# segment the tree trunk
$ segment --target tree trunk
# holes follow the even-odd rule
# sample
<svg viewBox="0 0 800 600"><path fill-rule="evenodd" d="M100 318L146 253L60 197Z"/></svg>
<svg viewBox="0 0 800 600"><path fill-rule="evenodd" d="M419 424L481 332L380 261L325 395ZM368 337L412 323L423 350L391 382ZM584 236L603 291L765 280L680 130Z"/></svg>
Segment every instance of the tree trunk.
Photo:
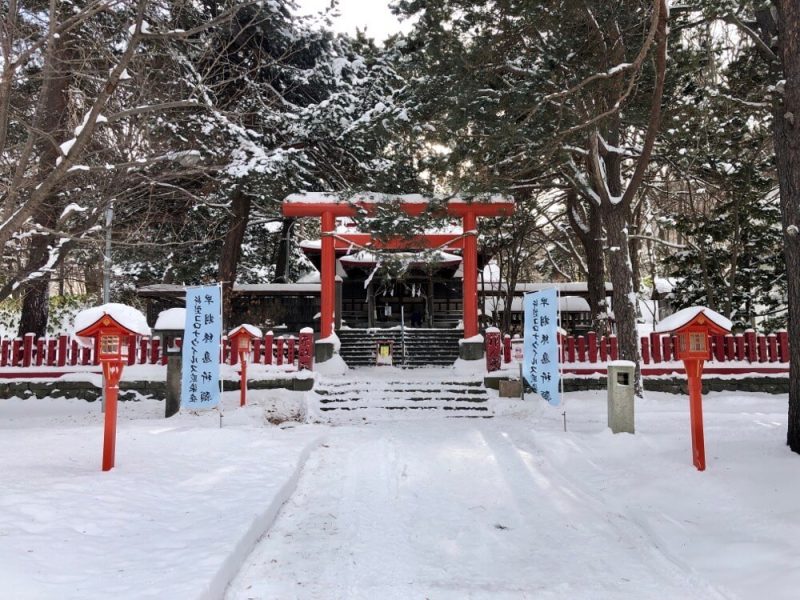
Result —
<svg viewBox="0 0 800 600"><path fill-rule="evenodd" d="M778 11L778 24L781 56L786 83L782 99L777 93L774 103L774 141L776 156L784 237L788 295L788 330L790 342L790 379L787 442L792 451L800 453L800 6L796 0L774 0Z"/></svg>
<svg viewBox="0 0 800 600"><path fill-rule="evenodd" d="M38 337L46 335L49 312L49 285L51 277L49 270L45 270L50 254L50 248L53 240L52 235L34 235L30 243L28 263L26 269L31 272L40 271L41 274L27 281L21 286L23 299L18 334L19 338L28 333L34 333ZM36 222L48 228L53 226L52 210L44 206L44 213L39 215ZM50 268L56 266L51 264Z"/></svg>
<svg viewBox="0 0 800 600"><path fill-rule="evenodd" d="M586 241L581 240L587 260L587 286L592 322L592 329L600 336L607 335L609 331L608 322L608 309L606 293L606 280L602 236L602 224L599 216L599 212L594 206L591 210L592 219L597 221L591 225L589 237Z"/></svg>
<svg viewBox="0 0 800 600"><path fill-rule="evenodd" d="M66 139L65 131L68 119L69 85L71 80L70 61L73 53L69 47L72 36L65 34L51 42L44 70L40 104L36 118L37 129L47 134L41 136L37 142L37 149L39 153L39 172L42 180L52 168L60 154L57 145ZM19 334L34 333L39 337L46 334L49 311L49 293L50 271L42 271L41 275L22 284L23 300ZM54 239L50 234L43 233L32 237L26 271L32 272L42 270L47 264ZM57 192L50 195L33 216L34 223L49 229L55 228L63 203L59 200Z"/></svg>
<svg viewBox="0 0 800 600"><path fill-rule="evenodd" d="M635 295L632 284L633 280L632 268L629 251L629 241L627 231L627 217L625 207L617 204L617 206L604 206L603 217L608 242L609 266L610 279L613 286L612 305L615 318L620 359L633 361L636 366L634 382L635 392L638 396L642 395L641 371L639 351L639 343L636 325Z"/></svg>
<svg viewBox="0 0 800 600"><path fill-rule="evenodd" d="M591 313L592 329L600 336L608 334L608 316L605 283L605 270L602 235L602 222L598 208L592 204L587 204L584 212L586 223L579 223L575 211L579 211L577 191L570 190L567 200L568 204L568 215L571 226L583 248L586 257L587 277L587 288Z"/></svg>
<svg viewBox="0 0 800 600"><path fill-rule="evenodd" d="M218 277L222 286L223 298L223 323L227 326L231 324L232 310L232 290L235 282L238 264L241 253L241 247L248 221L251 204L251 197L237 188L233 193L231 206L232 216L230 225L224 239L219 262Z"/></svg>

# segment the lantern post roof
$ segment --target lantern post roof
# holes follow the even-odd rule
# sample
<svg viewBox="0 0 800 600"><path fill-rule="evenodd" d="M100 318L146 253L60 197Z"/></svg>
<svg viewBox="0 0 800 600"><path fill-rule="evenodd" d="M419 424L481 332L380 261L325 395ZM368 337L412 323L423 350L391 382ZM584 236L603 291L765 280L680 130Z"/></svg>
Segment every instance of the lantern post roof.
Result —
<svg viewBox="0 0 800 600"><path fill-rule="evenodd" d="M683 309L668 317L659 322L656 328L657 332L665 333L682 331L692 326L699 325L707 327L710 334L729 334L732 328L732 324L730 320L718 313L704 306L697 306Z"/></svg>
<svg viewBox="0 0 800 600"><path fill-rule="evenodd" d="M88 338L94 337L102 328L112 327L125 335L138 335L145 336L150 335L151 331L143 314L135 308L126 305L114 303L110 303L90 308L78 313L74 320L75 336L84 343L88 343Z"/></svg>
<svg viewBox="0 0 800 600"><path fill-rule="evenodd" d="M186 309L182 307L175 308L171 308L160 312L153 329L157 332L172 331L182 331L185 329Z"/></svg>
<svg viewBox="0 0 800 600"><path fill-rule="evenodd" d="M264 337L260 329L252 325L248 324L243 324L236 327L229 332L228 335L229 338L233 338L242 335L247 335L252 339Z"/></svg>

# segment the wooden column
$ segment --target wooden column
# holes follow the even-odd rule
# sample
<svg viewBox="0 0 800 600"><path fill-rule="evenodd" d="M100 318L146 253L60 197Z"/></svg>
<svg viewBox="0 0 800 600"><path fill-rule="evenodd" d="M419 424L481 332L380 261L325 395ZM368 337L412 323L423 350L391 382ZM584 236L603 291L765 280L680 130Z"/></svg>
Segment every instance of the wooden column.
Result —
<svg viewBox="0 0 800 600"><path fill-rule="evenodd" d="M371 328L375 327L375 310L376 312L375 297L374 286L371 280L367 287L367 310L368 314L367 319L368 327Z"/></svg>
<svg viewBox="0 0 800 600"><path fill-rule="evenodd" d="M343 282L340 278L336 278L335 274L334 275L335 294L334 315L335 330L341 330L341 320L343 300ZM334 273L335 273L335 262L336 260L334 256Z"/></svg>
<svg viewBox="0 0 800 600"><path fill-rule="evenodd" d="M427 327L432 328L434 327L434 286L433 277L429 275L428 282L428 288L426 300L426 321Z"/></svg>

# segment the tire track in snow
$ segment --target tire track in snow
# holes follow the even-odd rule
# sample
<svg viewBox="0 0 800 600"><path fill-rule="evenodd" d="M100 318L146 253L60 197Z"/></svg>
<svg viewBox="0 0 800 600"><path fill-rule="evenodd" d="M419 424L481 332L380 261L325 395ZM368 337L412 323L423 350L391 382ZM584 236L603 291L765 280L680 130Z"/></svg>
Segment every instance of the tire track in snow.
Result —
<svg viewBox="0 0 800 600"><path fill-rule="evenodd" d="M536 470L555 484L554 491L577 501L594 512L597 518L618 532L619 538L642 554L652 559L654 571L662 573L668 578L684 579L696 592L697 597L722 600L734 597L728 592L714 585L698 573L687 563L667 550L661 539L643 519L637 518L637 511L614 503L609 503L607 497L594 494L592 489L578 478L569 475L548 462L537 446L536 434L532 434L520 444L515 443L506 433L503 438L513 447L528 470ZM598 471L602 469L587 455L586 462Z"/></svg>
<svg viewBox="0 0 800 600"><path fill-rule="evenodd" d="M463 422L418 421L389 423L359 428L336 428L328 438L328 447L320 448L310 459L296 491L229 590L227 599L390 599L433 598L437 600L553 598L589 599L626 598L641 600L708 598L678 569L650 553L646 543L611 513L546 465L543 458L531 461L492 421Z"/></svg>

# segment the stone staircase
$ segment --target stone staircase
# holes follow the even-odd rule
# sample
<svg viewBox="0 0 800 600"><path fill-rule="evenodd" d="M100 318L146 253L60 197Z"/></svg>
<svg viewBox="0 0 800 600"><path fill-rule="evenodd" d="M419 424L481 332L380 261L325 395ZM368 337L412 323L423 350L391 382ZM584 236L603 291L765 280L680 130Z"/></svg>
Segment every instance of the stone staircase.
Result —
<svg viewBox="0 0 800 600"><path fill-rule="evenodd" d="M350 368L375 365L377 341L393 341L393 365L405 368L452 365L459 356L459 341L463 335L463 331L459 329L438 329L406 328L404 332L399 329L344 329L336 332L341 342L340 355ZM405 357L403 353L403 340L405 344Z"/></svg>
<svg viewBox="0 0 800 600"><path fill-rule="evenodd" d="M444 374L437 380L429 378L406 379L401 372L401 377L389 377L382 379L366 375L356 379L335 378L323 379L318 378L313 391L309 393L309 412L317 419L327 421L408 418L419 418L431 415L450 417L471 417L488 418L493 416L487 392L481 380Z"/></svg>

